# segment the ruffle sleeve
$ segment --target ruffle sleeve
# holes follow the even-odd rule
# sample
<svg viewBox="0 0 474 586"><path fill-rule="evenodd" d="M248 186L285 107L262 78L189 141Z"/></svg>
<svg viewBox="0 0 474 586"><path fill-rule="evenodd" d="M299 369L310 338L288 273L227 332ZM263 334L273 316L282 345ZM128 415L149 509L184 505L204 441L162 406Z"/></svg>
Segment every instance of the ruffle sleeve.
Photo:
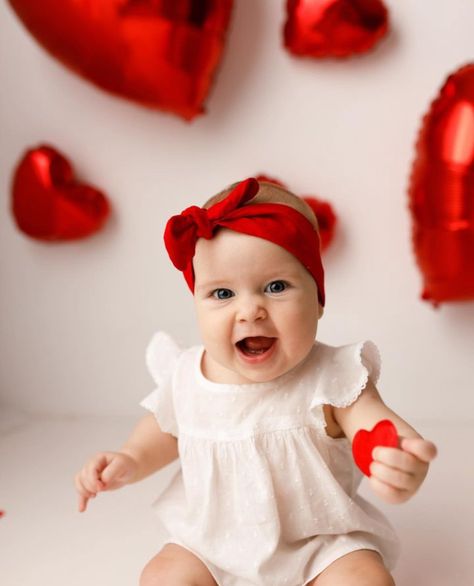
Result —
<svg viewBox="0 0 474 586"><path fill-rule="evenodd" d="M320 367L310 408L315 409L321 405L328 404L340 408L349 406L355 401L366 386L369 378L375 385L379 379L381 362L380 354L375 344L370 341L366 341L339 347L323 346L321 350L323 354L320 358Z"/></svg>
<svg viewBox="0 0 474 586"><path fill-rule="evenodd" d="M140 402L140 405L154 414L162 431L178 436L178 428L173 399L173 374L180 355L182 351L176 343L169 335L164 332L157 332L150 341L146 351L146 361L147 367L153 379L157 385L155 389Z"/></svg>

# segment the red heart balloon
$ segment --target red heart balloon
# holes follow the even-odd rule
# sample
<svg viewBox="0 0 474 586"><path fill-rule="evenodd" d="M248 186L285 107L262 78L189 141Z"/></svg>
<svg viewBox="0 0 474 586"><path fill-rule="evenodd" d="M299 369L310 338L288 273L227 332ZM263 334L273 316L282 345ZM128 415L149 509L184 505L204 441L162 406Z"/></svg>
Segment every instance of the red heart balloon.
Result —
<svg viewBox="0 0 474 586"><path fill-rule="evenodd" d="M284 45L292 54L316 57L343 57L367 51L386 34L388 27L388 11L381 0L287 0L287 20L284 27Z"/></svg>
<svg viewBox="0 0 474 586"><path fill-rule="evenodd" d="M321 243L321 250L325 250L332 241L336 227L337 217L333 210L333 209L329 202L322 201L312 196L301 196L304 201L311 207L318 221L320 239ZM256 177L258 181L263 181L276 184L286 189L286 185L279 180L262 174L261 174Z"/></svg>
<svg viewBox="0 0 474 586"><path fill-rule="evenodd" d="M171 2L156 0L43 0L36 2L29 0L8 0L31 34L55 57L68 67L104 89L151 107L172 111L188 120L203 111L203 103L209 91L212 79L220 60L231 12L233 0L175 0Z"/></svg>
<svg viewBox="0 0 474 586"><path fill-rule="evenodd" d="M67 240L85 237L100 229L109 215L110 208L107 200L103 194L95 188L77 182L74 178L71 166L64 156L50 146L43 145L26 152L15 171L12 189L12 211L19 229L29 236L41 240Z"/></svg>
<svg viewBox="0 0 474 586"><path fill-rule="evenodd" d="M325 250L329 245L333 239L336 227L337 219L332 207L329 202L320 200L312 196L304 196L302 198L312 209L317 218L321 243L321 250Z"/></svg>
<svg viewBox="0 0 474 586"><path fill-rule="evenodd" d="M399 442L397 430L393 423L389 420L382 420L376 424L374 428L370 431L364 430L359 430L354 436L352 444L352 452L356 464L366 476L370 476L370 465L373 460L372 455L373 449L378 446L393 447L398 447Z"/></svg>
<svg viewBox="0 0 474 586"><path fill-rule="evenodd" d="M449 77L423 120L416 147L416 156L413 164L409 190L410 207L413 219L413 243L418 264L423 274L424 286L422 298L430 301L435 305L441 302L474 299L474 63L463 67Z"/></svg>

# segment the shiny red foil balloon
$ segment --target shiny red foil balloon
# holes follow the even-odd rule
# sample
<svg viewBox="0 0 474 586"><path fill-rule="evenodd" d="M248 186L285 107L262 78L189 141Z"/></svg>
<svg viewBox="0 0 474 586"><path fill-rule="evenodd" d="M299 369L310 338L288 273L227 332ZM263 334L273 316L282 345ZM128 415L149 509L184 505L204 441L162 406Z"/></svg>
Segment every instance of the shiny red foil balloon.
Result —
<svg viewBox="0 0 474 586"><path fill-rule="evenodd" d="M321 244L321 249L325 250L329 245L333 239L337 221L337 218L330 203L326 201L322 201L312 196L303 196L302 198L312 209L316 216L318 221Z"/></svg>
<svg viewBox="0 0 474 586"><path fill-rule="evenodd" d="M31 34L55 57L68 67L104 89L150 107L171 111L186 119L190 119L204 111L203 104L210 89L212 80L221 57L231 12L233 0L8 0L13 8Z"/></svg>
<svg viewBox="0 0 474 586"><path fill-rule="evenodd" d="M12 186L12 211L18 228L30 237L41 240L67 240L83 238L92 234L101 228L109 215L110 209L108 201L102 193L93 187L82 184L75 180L71 165L63 155L50 146L43 145L26 152L16 168Z"/></svg>
<svg viewBox="0 0 474 586"><path fill-rule="evenodd" d="M410 179L409 198L413 222L413 242L417 261L423 275L424 286L421 298L436 304L447 301L474 300L474 63L463 67L449 77L423 120L416 147L416 154Z"/></svg>
<svg viewBox="0 0 474 586"><path fill-rule="evenodd" d="M332 241L336 227L337 217L332 207L328 202L320 200L312 196L301 196L302 199L309 205L316 216L318 223L321 246L321 250L325 250ZM287 186L280 180L261 174L256 177L258 181L263 181L275 184L287 189Z"/></svg>
<svg viewBox="0 0 474 586"><path fill-rule="evenodd" d="M287 0L287 20L284 27L284 45L292 53L299 56L324 57L346 57L353 54L365 52L371 49L388 31L388 13L387 9L381 0Z"/></svg>

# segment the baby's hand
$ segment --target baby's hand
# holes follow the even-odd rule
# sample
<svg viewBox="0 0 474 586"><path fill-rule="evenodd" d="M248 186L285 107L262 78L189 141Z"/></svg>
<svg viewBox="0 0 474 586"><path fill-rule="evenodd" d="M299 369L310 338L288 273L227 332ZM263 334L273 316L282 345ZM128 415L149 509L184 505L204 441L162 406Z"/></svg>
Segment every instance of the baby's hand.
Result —
<svg viewBox="0 0 474 586"><path fill-rule="evenodd" d="M80 513L86 510L89 499L95 498L98 492L117 489L129 483L133 478L137 469L137 463L131 456L118 452L102 452L97 454L89 460L79 473L75 476L75 486L79 496L78 508Z"/></svg>
<svg viewBox="0 0 474 586"><path fill-rule="evenodd" d="M369 480L374 491L380 498L389 503L401 503L406 501L415 494L422 483L427 473L430 461L436 457L437 451L436 447L432 442L419 438L401 438L399 448L377 447L372 451L373 461L370 466L371 475Z"/></svg>

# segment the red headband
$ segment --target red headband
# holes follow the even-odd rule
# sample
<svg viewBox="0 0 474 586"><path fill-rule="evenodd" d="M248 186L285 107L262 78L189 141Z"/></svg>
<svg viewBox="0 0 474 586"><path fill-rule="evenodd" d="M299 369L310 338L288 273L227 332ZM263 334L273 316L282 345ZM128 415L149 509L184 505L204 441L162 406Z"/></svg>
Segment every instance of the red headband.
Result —
<svg viewBox="0 0 474 586"><path fill-rule="evenodd" d="M325 302L324 285L324 273L320 253L320 244L318 232L308 219L294 208L278 203L243 205L256 195L260 186L256 179L250 178L241 182L230 192L226 198L207 209L194 206L189 207L180 214L170 218L166 226L164 237L166 249L175 267L182 271L190 290L194 292L194 274L192 262L195 252L196 241L201 237L211 240L219 226L233 231L265 239L282 247L298 259L311 274L317 285L319 302L323 307Z"/></svg>

